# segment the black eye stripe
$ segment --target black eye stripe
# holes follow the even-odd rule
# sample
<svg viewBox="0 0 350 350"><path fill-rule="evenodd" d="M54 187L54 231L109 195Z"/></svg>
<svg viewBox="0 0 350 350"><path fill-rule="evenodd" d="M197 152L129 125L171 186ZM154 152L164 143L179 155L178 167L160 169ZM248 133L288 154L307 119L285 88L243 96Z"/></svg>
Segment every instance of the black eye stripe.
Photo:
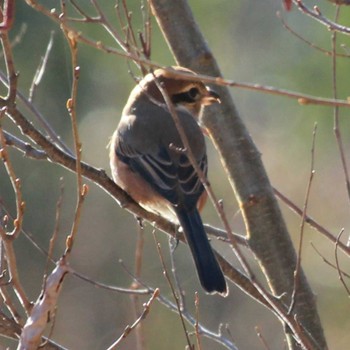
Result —
<svg viewBox="0 0 350 350"><path fill-rule="evenodd" d="M192 88L188 91L177 94L174 94L171 99L174 104L181 103L193 103L197 101L197 97L199 93L199 90L196 88Z"/></svg>

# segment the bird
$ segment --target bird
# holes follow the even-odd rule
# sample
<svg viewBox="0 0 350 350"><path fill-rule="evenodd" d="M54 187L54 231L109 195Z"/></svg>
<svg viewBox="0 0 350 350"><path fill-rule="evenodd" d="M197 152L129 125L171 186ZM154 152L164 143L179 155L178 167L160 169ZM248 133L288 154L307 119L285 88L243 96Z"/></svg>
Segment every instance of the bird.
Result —
<svg viewBox="0 0 350 350"><path fill-rule="evenodd" d="M120 121L111 139L110 146L110 164L113 180L141 206L147 210L162 216L180 225L190 249L201 285L208 294L217 293L225 297L229 292L224 275L212 249L204 228L199 212L206 202L207 194L198 174L194 168L189 157L166 101L165 94L170 99L183 130L194 158L203 174L207 176L208 163L204 135L198 123L203 107L220 101L219 95L196 78L196 73L184 67L174 66L165 69L159 68L147 74L132 90L123 110Z"/></svg>

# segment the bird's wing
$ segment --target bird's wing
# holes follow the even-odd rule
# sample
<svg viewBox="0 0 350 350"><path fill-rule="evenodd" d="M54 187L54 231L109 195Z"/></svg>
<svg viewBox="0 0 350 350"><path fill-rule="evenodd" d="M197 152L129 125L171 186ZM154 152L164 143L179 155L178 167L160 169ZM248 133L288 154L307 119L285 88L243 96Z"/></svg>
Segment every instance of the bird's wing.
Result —
<svg viewBox="0 0 350 350"><path fill-rule="evenodd" d="M181 154L180 157L172 157L170 150L160 146L158 153L154 154L148 154L144 151L139 151L134 149L129 145L127 145L120 140L116 151L120 160L129 165L131 169L139 174L161 195L174 205L182 205L189 208L195 207L198 199L204 189L202 184L196 172L191 163L185 154ZM207 159L205 155L198 165L206 176L207 170Z"/></svg>
<svg viewBox="0 0 350 350"><path fill-rule="evenodd" d="M173 204L177 204L178 200L176 191L177 181L178 183L176 166L172 161L168 152L162 147L157 154L148 154L144 151L136 150L120 141L116 150L116 151L120 160L127 164L132 170L136 172L150 184L156 191Z"/></svg>
<svg viewBox="0 0 350 350"><path fill-rule="evenodd" d="M191 208L195 206L200 196L204 190L204 188L199 176L193 166L191 162L185 154L181 154L178 167L178 179L181 191L187 207ZM207 158L206 154L204 154L198 165L202 172L205 177L207 176L207 168L208 170L207 162Z"/></svg>

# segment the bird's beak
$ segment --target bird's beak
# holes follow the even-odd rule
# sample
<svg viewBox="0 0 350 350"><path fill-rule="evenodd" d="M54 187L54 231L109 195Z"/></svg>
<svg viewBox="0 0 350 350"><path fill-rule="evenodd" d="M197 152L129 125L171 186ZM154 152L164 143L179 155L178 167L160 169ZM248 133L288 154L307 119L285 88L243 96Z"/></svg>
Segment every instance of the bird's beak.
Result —
<svg viewBox="0 0 350 350"><path fill-rule="evenodd" d="M206 106L206 105L210 105L214 103L221 103L220 96L214 91L207 87L207 94L202 97L202 104Z"/></svg>

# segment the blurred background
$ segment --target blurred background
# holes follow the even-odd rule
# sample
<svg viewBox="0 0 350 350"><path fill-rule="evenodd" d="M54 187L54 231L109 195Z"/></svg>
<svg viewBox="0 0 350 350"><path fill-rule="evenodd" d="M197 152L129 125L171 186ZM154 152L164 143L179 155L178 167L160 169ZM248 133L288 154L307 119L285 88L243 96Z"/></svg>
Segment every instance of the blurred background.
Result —
<svg viewBox="0 0 350 350"><path fill-rule="evenodd" d="M247 1L229 0L188 0L195 17L220 65L224 77L240 82L257 83L324 97L332 97L332 77L331 58L302 42L284 28L275 12L280 11L290 26L306 39L318 46L330 50L331 34L327 29L299 12L295 7L288 14L284 11L280 0ZM310 172L312 133L316 122L315 175L310 196L308 214L337 236L343 227L345 242L349 233L349 203L339 153L333 131L333 110L328 107L299 105L295 100L232 88L232 96L261 154L272 185L302 208ZM22 1L16 1L15 26L10 34L14 38L26 27L20 42L14 48L15 65L19 73L19 90L27 96L36 70L50 39L50 32L54 31L53 46L42 81L35 94L34 103L64 142L72 148L72 133L66 102L70 95L72 79L69 49L57 24L29 7ZM120 117L123 106L134 84L126 59L79 44L79 64L81 68L77 107L83 159L95 167L105 169L110 175L107 145ZM103 191L85 180L90 190L84 205L82 219L72 255L71 267L93 279L107 284L128 287L132 281L119 262L120 258L132 272L138 228L134 217L121 208ZM135 318L129 296L100 289L73 276L69 276L64 282L52 338L69 349L103 349L113 342ZM262 349L263 345L256 334L256 326L271 349L284 349L283 327L271 314L232 285L227 300L217 296L206 296L200 288L188 248L180 243L175 253L177 270L186 293L188 311L194 312L194 292L198 290L200 297L200 321L215 332L221 323L227 324L238 349ZM23 182L23 196L26 203L24 230L32 234L41 247L47 248L55 225L55 210L62 182L64 192L59 235L55 248L56 259L63 253L65 238L71 229L76 200L75 175L56 165L28 159L15 150L9 152L17 175ZM306 226L301 262L316 296L330 350L346 350L350 341L350 304L346 291L339 281L336 270L327 265L311 246L311 241L326 259L334 262L334 246L317 232ZM186 342L178 316L155 301L143 324L146 349L184 349ZM35 301L40 292L46 258L22 235L15 243L21 279L30 298ZM208 140L210 181L218 197L223 199L226 211L234 231L243 234L245 230L236 202L217 154ZM141 279L153 287L159 286L163 295L172 300L172 295L163 276L150 225L146 224L144 236L145 242ZM173 65L174 61L153 18L152 60L163 65ZM15 214L14 195L4 167L0 163L0 199L11 213ZM344 99L349 95L349 58L338 58L338 97ZM293 240L297 246L300 232L300 219L281 202L281 207ZM95 25L77 25L86 36L113 46L113 42L104 30ZM349 110L343 108L340 112L340 125L348 162L350 139L349 135L350 119ZM133 13L134 28L141 28L142 18L139 0L126 0L127 5ZM304 1L311 7L316 4L328 18L335 18L335 6L326 1ZM97 0L110 21L118 28L118 21L113 8L114 1ZM220 227L221 222L209 203L202 216L205 222ZM168 238L158 231L157 236L170 270ZM338 48L343 53L350 53L349 37L338 35ZM119 348L124 350L135 349L135 336L131 333ZM340 15L340 23L350 26L350 8L342 7ZM220 350L223 346L202 338L203 349ZM219 243L215 243L229 260L232 256L231 250ZM341 255L341 268L349 272L349 259ZM2 123L7 130L20 135L9 120ZM47 8L59 7L59 1L44 1ZM2 338L0 343L15 349L16 343ZM84 1L79 1L90 14L94 14L93 8Z"/></svg>

